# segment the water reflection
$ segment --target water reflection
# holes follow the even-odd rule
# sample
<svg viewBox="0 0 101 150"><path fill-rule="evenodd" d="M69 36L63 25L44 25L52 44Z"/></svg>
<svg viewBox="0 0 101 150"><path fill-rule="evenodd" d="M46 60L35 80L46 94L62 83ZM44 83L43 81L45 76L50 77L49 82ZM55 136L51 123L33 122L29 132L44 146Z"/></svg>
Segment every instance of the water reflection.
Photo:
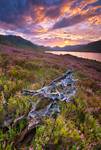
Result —
<svg viewBox="0 0 101 150"><path fill-rule="evenodd" d="M47 51L45 52L50 53L58 55L63 55L68 54L79 57L90 59L94 60L99 61L101 62L101 53L97 53L87 52L73 52L59 51Z"/></svg>

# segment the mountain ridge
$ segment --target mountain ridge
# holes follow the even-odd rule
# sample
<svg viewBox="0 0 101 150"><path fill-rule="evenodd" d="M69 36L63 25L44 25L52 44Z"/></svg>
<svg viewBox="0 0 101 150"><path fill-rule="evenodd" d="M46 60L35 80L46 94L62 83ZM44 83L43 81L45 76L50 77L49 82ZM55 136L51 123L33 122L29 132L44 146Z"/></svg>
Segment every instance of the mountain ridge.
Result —
<svg viewBox="0 0 101 150"><path fill-rule="evenodd" d="M53 51L51 50L57 51L61 51L76 52L90 52L101 53L101 40L95 41L87 44L81 45L66 46L62 47L63 48L57 46L52 48L48 47L42 46L37 45L28 40L21 37L22 36L10 35L0 35L0 45L2 45L14 47L24 49L29 49L37 51Z"/></svg>
<svg viewBox="0 0 101 150"><path fill-rule="evenodd" d="M25 39L20 36L12 35L0 35L0 45L2 45L14 47L19 48L28 49L35 50L33 49L40 51L42 51L44 48L45 47L34 44L30 41Z"/></svg>
<svg viewBox="0 0 101 150"><path fill-rule="evenodd" d="M101 53L101 40L97 40L99 41L95 41L87 44L81 45L79 45L67 46L60 48L62 47L55 47L50 50L54 50L58 51L56 50L61 51L75 52L96 52Z"/></svg>

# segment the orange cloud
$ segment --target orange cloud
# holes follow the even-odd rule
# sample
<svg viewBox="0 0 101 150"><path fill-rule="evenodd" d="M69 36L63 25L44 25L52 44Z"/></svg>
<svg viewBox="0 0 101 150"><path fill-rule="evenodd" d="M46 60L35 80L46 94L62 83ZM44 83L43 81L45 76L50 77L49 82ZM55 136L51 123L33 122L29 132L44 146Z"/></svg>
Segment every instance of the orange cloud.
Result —
<svg viewBox="0 0 101 150"><path fill-rule="evenodd" d="M68 0L70 1L67 0L63 3L62 4L60 8L60 10L61 16L65 14L66 13L71 15L84 14L88 12L88 9L84 9L86 10L82 9L85 8L87 5L92 4L98 1L99 0L88 0L82 1L79 5L79 6L73 8L70 6L72 6L74 2L78 2L78 0L73 1L75 0Z"/></svg>
<svg viewBox="0 0 101 150"><path fill-rule="evenodd" d="M32 19L33 17L33 21L36 23L42 22L45 18L45 8L42 6L33 6L30 8L31 14L30 12Z"/></svg>
<svg viewBox="0 0 101 150"><path fill-rule="evenodd" d="M46 46L54 47L55 46L63 47L67 45L74 45L79 43L75 40L69 40L71 39L67 40L69 39L56 38L50 38L52 39L47 39L45 40Z"/></svg>
<svg viewBox="0 0 101 150"><path fill-rule="evenodd" d="M45 8L41 6L38 6L34 9L35 17L36 15L35 22L42 22L45 18L44 9Z"/></svg>
<svg viewBox="0 0 101 150"><path fill-rule="evenodd" d="M73 0L70 1L70 0L69 1L67 0L65 2L61 4L60 11L61 15L65 14L66 13L70 12L71 6L73 4Z"/></svg>
<svg viewBox="0 0 101 150"><path fill-rule="evenodd" d="M82 1L79 5L79 6L81 9L85 7L90 4L92 4L98 1L99 0L86 0Z"/></svg>
<svg viewBox="0 0 101 150"><path fill-rule="evenodd" d="M101 25L101 15L97 16L95 16L88 19L88 21L90 24Z"/></svg>
<svg viewBox="0 0 101 150"><path fill-rule="evenodd" d="M44 28L40 28L36 30L36 33L43 34L43 33L47 33L48 30Z"/></svg>

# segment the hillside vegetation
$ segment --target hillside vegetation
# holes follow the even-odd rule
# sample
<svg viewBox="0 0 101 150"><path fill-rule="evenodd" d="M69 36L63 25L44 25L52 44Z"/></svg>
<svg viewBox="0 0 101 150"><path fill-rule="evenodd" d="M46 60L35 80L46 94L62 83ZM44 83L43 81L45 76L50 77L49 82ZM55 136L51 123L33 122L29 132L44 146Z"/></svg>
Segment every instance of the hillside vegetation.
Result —
<svg viewBox="0 0 101 150"><path fill-rule="evenodd" d="M0 47L2 45L14 47L22 49L31 50L39 51L43 51L46 49L42 46L40 46L36 45L29 41L19 36L11 35L0 35Z"/></svg>
<svg viewBox="0 0 101 150"><path fill-rule="evenodd" d="M14 51L13 52L12 47L10 53L6 51L0 53L0 127L0 150L19 150L14 146L18 136L26 125L27 124L26 119L23 120L16 125L15 126L3 127L5 119L10 118L10 117L14 119L28 113L31 107L30 102L31 98L35 103L38 99L30 97L22 96L21 91L26 88L29 89L36 89L40 88L44 85L48 84L54 79L62 74L70 68L74 69L74 77L78 80L77 85L77 94L73 98L71 102L67 103L63 102L59 102L60 108L61 108L61 112L57 119L54 122L54 119L47 117L44 118L42 124L36 128L36 133L33 137L31 141L29 141L29 138L25 139L25 142L21 143L20 149L27 150L25 149L32 150L40 150L44 149L53 150L101 150L101 78L100 80L101 74L101 64L95 61L85 60L67 55L65 56L57 56L50 54L31 52L29 53L25 51L20 52L20 54L18 50ZM39 109L47 104L45 99L42 99L42 103L40 103L38 107ZM7 101L7 105L3 105L3 97L2 92L3 92Z"/></svg>

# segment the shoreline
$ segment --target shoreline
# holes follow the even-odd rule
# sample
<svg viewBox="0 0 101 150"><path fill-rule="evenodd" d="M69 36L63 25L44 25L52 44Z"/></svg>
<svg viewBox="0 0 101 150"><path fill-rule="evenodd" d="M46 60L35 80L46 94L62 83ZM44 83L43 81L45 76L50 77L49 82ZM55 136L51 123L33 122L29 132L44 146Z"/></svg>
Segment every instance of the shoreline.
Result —
<svg viewBox="0 0 101 150"><path fill-rule="evenodd" d="M91 78L98 81L98 80L101 81L100 76L101 78L101 62L95 60L87 59L82 58L68 54L64 55L57 55L49 53L42 52L38 52L34 50L30 50L30 51L28 50L20 49L13 47L3 46L0 51L0 54L3 53L8 55L9 59L19 61L24 59L26 61L30 61L28 60L32 61L37 60L35 61L40 62L45 65L56 66L61 69L62 68L72 68L79 71L83 74L89 77L90 78Z"/></svg>
<svg viewBox="0 0 101 150"><path fill-rule="evenodd" d="M93 53L93 52L66 52L66 51L51 51L51 52L46 51L45 53L48 53L48 54L60 55L60 56L64 56L64 55L71 55L71 56L74 56L78 58L83 58L83 59L94 60L94 61L101 62L101 59L100 59L101 56L98 57L98 55L101 55L101 53L95 53L95 52ZM93 55L94 54L97 57L94 59L93 57L92 58L90 58L90 55ZM87 56L86 56L88 54L89 55L88 58L87 58ZM85 54L86 54L86 55ZM80 55L80 56L79 56ZM98 58L97 58L98 57Z"/></svg>

